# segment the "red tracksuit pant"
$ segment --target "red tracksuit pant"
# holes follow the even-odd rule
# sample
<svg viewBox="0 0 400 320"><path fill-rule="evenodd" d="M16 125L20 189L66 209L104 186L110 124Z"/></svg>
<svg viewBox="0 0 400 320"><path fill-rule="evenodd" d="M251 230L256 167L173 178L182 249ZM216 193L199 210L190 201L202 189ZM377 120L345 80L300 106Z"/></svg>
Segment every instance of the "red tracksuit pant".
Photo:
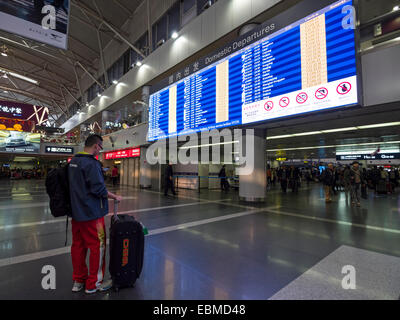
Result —
<svg viewBox="0 0 400 320"><path fill-rule="evenodd" d="M72 220L72 244L71 251L73 270L73 281L86 284L85 288L92 291L102 283L105 271L106 236L104 217L99 219L90 221L80 222ZM89 264L89 273L86 263L87 249L90 249Z"/></svg>

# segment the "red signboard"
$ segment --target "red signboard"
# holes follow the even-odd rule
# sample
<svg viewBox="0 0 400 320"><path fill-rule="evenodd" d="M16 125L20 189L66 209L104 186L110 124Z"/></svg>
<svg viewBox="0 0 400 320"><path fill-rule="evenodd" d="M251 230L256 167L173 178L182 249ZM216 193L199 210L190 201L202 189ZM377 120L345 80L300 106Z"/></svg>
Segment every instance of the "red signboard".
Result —
<svg viewBox="0 0 400 320"><path fill-rule="evenodd" d="M104 153L104 158L105 160L118 159L129 158L140 157L140 148L130 148L132 149L127 149L123 150L108 152Z"/></svg>

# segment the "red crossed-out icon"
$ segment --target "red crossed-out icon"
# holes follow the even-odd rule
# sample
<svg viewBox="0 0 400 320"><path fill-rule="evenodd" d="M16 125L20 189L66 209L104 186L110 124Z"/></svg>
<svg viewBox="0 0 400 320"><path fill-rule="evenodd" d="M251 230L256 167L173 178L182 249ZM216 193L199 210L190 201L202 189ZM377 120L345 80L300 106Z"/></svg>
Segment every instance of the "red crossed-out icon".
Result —
<svg viewBox="0 0 400 320"><path fill-rule="evenodd" d="M316 91L315 96L316 98L320 100L325 99L328 95L328 91L325 87L321 87L323 88L320 88Z"/></svg>
<svg viewBox="0 0 400 320"><path fill-rule="evenodd" d="M298 94L296 98L297 103L302 104L303 104L308 100L308 96L307 93L303 92L302 92Z"/></svg>
<svg viewBox="0 0 400 320"><path fill-rule="evenodd" d="M279 105L283 108L287 107L289 105L290 101L291 100L287 97L283 97L279 102Z"/></svg>
<svg viewBox="0 0 400 320"><path fill-rule="evenodd" d="M273 109L274 105L273 101L267 101L264 106L264 109L267 111L271 111Z"/></svg>
<svg viewBox="0 0 400 320"><path fill-rule="evenodd" d="M338 94L343 95L347 94L351 91L352 87L351 83L347 82L343 82L339 84L337 88L337 92Z"/></svg>

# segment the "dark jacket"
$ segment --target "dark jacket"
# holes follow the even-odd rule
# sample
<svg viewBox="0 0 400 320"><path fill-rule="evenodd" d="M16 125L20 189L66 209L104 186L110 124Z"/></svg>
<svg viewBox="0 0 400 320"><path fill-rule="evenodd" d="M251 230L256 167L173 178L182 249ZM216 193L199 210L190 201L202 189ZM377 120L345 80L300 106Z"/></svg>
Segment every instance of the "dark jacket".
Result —
<svg viewBox="0 0 400 320"><path fill-rule="evenodd" d="M171 165L167 165L165 171L165 180L168 181L173 177L173 170Z"/></svg>
<svg viewBox="0 0 400 320"><path fill-rule="evenodd" d="M70 161L68 172L69 180L72 211L72 218L76 221L86 221L95 220L104 217L108 212L108 192L105 185L100 162L95 159L92 155L86 154L78 154Z"/></svg>
<svg viewBox="0 0 400 320"><path fill-rule="evenodd" d="M288 180L289 178L289 173L290 173L288 169L281 169L283 168L279 169L277 175L280 178L278 179L284 180Z"/></svg>
<svg viewBox="0 0 400 320"><path fill-rule="evenodd" d="M359 174L359 178L360 180L359 184L365 184L365 178L363 172L360 170L356 171L352 168L350 171L350 178L351 184L357 184L356 181L356 175Z"/></svg>
<svg viewBox="0 0 400 320"><path fill-rule="evenodd" d="M322 174L322 182L327 186L334 186L335 184L335 174L333 170L330 170L328 167Z"/></svg>

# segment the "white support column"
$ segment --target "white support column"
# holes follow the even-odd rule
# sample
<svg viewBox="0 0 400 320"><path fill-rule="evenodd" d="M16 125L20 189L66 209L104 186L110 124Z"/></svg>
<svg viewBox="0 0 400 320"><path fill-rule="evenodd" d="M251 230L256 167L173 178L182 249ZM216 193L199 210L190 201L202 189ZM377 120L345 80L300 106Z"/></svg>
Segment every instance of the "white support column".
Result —
<svg viewBox="0 0 400 320"><path fill-rule="evenodd" d="M254 152L254 168L253 172L249 175L243 175L239 176L239 196L240 200L250 202L261 202L265 201L266 195L266 149L266 130L254 129L254 147L251 148L251 152ZM245 137L243 140L243 144L247 143ZM242 150L246 150L245 145Z"/></svg>

